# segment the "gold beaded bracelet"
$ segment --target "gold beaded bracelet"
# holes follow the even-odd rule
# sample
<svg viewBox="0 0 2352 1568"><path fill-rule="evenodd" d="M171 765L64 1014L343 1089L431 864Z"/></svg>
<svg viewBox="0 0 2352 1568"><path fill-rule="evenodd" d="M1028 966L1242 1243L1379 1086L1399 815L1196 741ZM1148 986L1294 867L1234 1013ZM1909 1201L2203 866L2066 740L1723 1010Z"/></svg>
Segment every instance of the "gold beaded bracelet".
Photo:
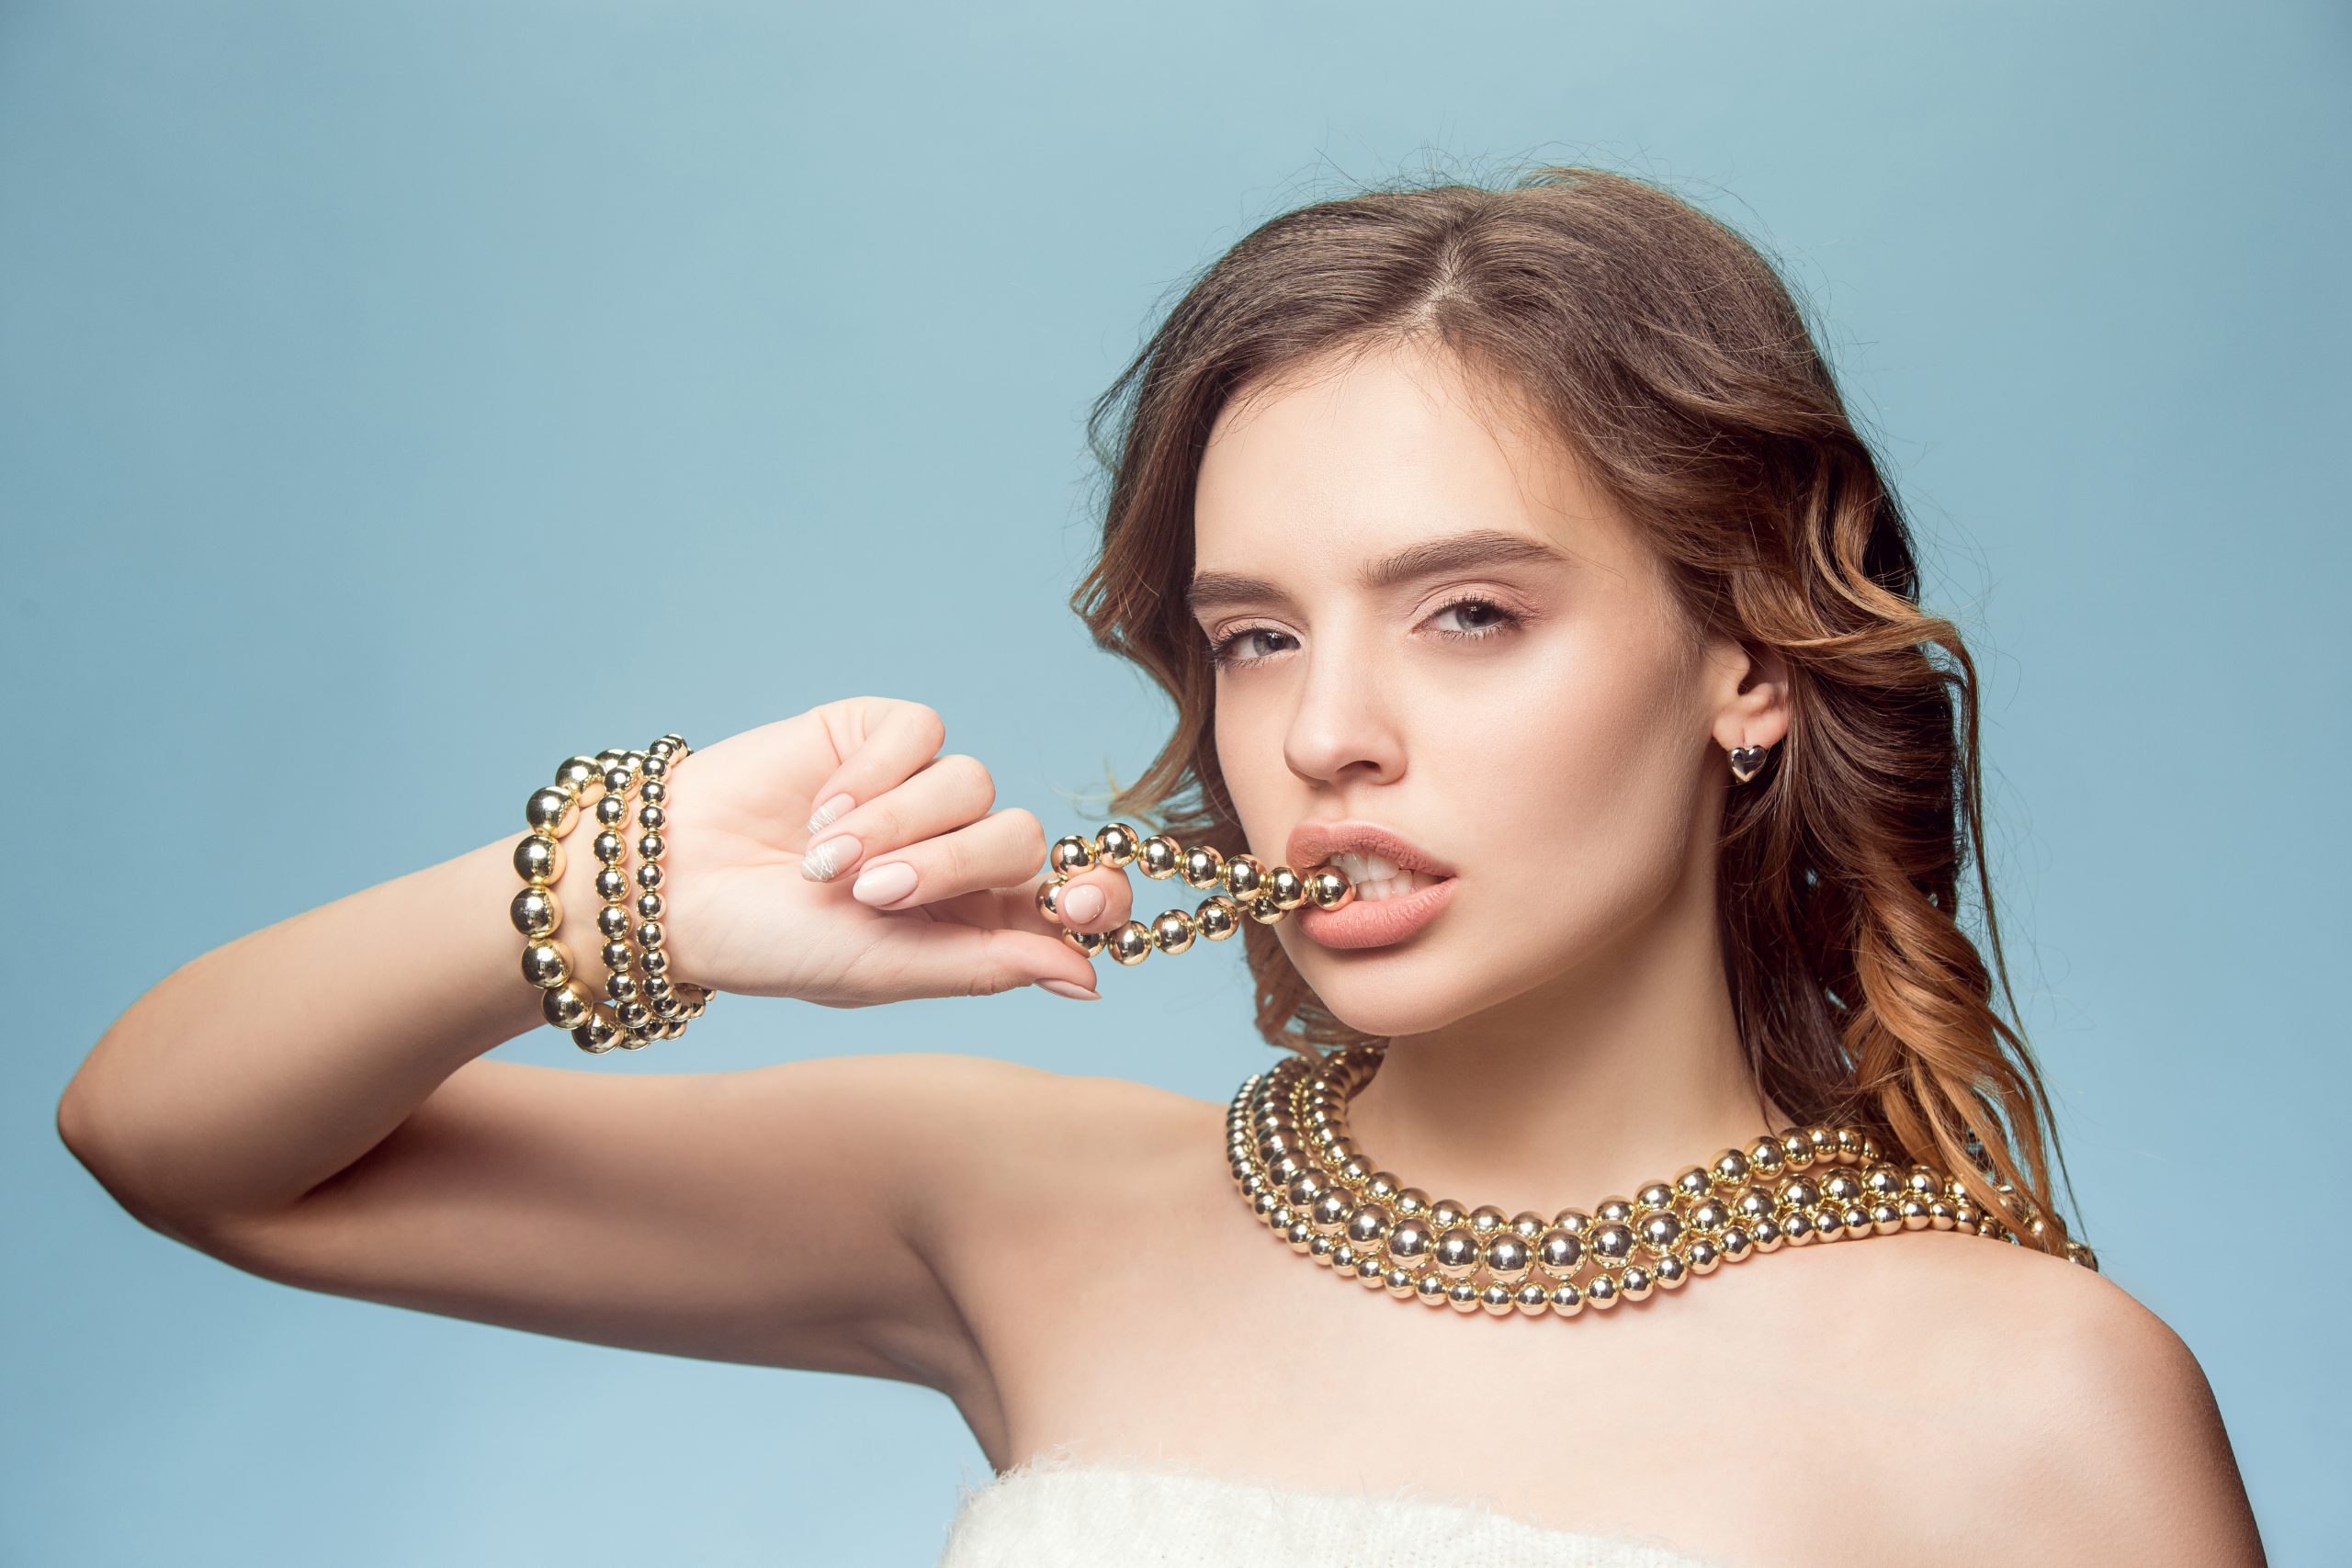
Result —
<svg viewBox="0 0 2352 1568"><path fill-rule="evenodd" d="M522 959L524 978L543 991L542 1010L548 1023L566 1030L582 1049L597 1055L615 1048L639 1049L655 1038L675 1038L707 1009L709 990L674 982L668 976L662 864L669 774L691 750L674 732L641 750L613 750L567 758L557 769L554 784L533 792L525 807L529 833L516 844L514 865L525 885L510 905L511 920L526 940ZM556 935L563 915L556 889L566 863L561 841L576 825L582 796L592 783L601 787L594 809L601 827L593 846L602 864L594 883L602 903L596 922L604 942L599 953L608 972L606 1002L597 1001L576 976L570 947ZM629 843L620 831L635 795L639 864L633 876L625 867Z"/></svg>
<svg viewBox="0 0 2352 1568"><path fill-rule="evenodd" d="M1071 876L1098 865L1122 869L1132 863L1155 881L1176 875L1194 889L1224 888L1190 911L1168 909L1148 924L1132 919L1106 932L1061 931L1062 939L1091 958L1105 951L1123 966L1140 964L1156 950L1172 954L1187 951L1198 937L1216 942L1230 938L1245 917L1271 926L1308 901L1326 910L1337 910L1353 900L1354 889L1346 874L1329 863L1303 874L1283 863L1268 870L1257 858L1245 853L1227 858L1212 847L1186 849L1165 832L1144 838L1125 822L1113 822L1091 837L1071 834L1057 840L1048 852L1048 876L1036 892L1040 910L1058 922L1058 893Z"/></svg>

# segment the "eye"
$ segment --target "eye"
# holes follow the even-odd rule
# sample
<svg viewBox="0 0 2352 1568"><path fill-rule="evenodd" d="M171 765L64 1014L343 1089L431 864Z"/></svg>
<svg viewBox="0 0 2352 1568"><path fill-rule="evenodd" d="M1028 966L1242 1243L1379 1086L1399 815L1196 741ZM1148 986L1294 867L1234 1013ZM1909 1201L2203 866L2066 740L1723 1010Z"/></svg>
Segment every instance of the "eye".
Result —
<svg viewBox="0 0 2352 1568"><path fill-rule="evenodd" d="M1437 636L1457 642L1479 641L1500 636L1521 626L1525 617L1490 599L1476 595L1464 595L1447 602L1431 614L1430 620L1461 612L1487 623L1468 629L1438 628ZM1270 627L1244 626L1209 643L1206 651L1211 665L1221 670L1231 670L1267 661L1272 653L1252 656L1238 651L1254 637L1295 641L1287 634Z"/></svg>

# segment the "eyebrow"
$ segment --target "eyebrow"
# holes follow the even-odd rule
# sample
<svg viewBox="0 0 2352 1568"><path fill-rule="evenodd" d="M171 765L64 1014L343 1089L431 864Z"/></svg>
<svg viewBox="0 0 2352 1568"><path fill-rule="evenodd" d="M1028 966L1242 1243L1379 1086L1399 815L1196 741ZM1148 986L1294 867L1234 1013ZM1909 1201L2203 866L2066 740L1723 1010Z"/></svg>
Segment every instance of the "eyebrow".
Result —
<svg viewBox="0 0 2352 1568"><path fill-rule="evenodd" d="M1526 535L1494 529L1480 529L1419 543L1365 564L1357 574L1357 586L1371 592L1452 570L1476 566L1529 563L1557 565L1569 562L1566 554L1546 542ZM1186 593L1187 608L1196 616L1207 610L1238 603L1280 600L1287 597L1280 588L1267 581L1225 571L1204 570L1194 573Z"/></svg>

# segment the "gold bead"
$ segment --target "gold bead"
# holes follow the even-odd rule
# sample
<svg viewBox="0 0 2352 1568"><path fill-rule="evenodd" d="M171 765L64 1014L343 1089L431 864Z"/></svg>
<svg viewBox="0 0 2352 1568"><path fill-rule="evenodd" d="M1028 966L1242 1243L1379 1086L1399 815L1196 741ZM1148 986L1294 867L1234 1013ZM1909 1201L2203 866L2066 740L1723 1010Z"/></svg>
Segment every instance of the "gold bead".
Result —
<svg viewBox="0 0 2352 1568"><path fill-rule="evenodd" d="M540 886L551 886L560 880L566 864L565 852L560 841L554 838L534 832L519 840L513 857L515 869L526 883Z"/></svg>
<svg viewBox="0 0 2352 1568"><path fill-rule="evenodd" d="M1532 1247L1539 1241L1546 1230L1550 1228L1550 1222L1532 1211L1521 1211L1511 1218L1509 1228Z"/></svg>
<svg viewBox="0 0 2352 1568"><path fill-rule="evenodd" d="M542 1013L549 1024L569 1031L583 1022L593 1009L593 998L577 980L567 980L542 992Z"/></svg>
<svg viewBox="0 0 2352 1568"><path fill-rule="evenodd" d="M1488 1272L1498 1280L1516 1281L1527 1273L1532 1262L1532 1253L1526 1241L1514 1232L1505 1230L1491 1236L1485 1242L1480 1257Z"/></svg>
<svg viewBox="0 0 2352 1568"><path fill-rule="evenodd" d="M1102 828L1094 836L1094 849L1102 864L1114 868L1123 868L1135 859L1140 844L1140 836L1134 828L1124 822L1114 822Z"/></svg>
<svg viewBox="0 0 2352 1568"><path fill-rule="evenodd" d="M1509 1216L1500 1208L1490 1205L1482 1205L1471 1211L1466 1221L1475 1235L1484 1238L1508 1227L1510 1224Z"/></svg>
<svg viewBox="0 0 2352 1568"><path fill-rule="evenodd" d="M510 916L513 924L521 934L533 938L544 937L554 931L560 922L561 907L554 888L540 885L528 885L516 893L510 904Z"/></svg>
<svg viewBox="0 0 2352 1568"><path fill-rule="evenodd" d="M1307 891L1304 878L1288 864L1277 864L1268 875L1266 892L1278 908L1285 911L1295 909L1307 900Z"/></svg>
<svg viewBox="0 0 2352 1568"><path fill-rule="evenodd" d="M1385 1240L1386 1256L1399 1264L1417 1267L1428 1257L1434 1244L1434 1234L1428 1223L1419 1216L1407 1215L1395 1220L1388 1231Z"/></svg>
<svg viewBox="0 0 2352 1568"><path fill-rule="evenodd" d="M1049 851L1048 864L1053 873L1065 878L1075 873L1091 868L1095 863L1096 852L1092 840L1076 835L1069 835L1056 840Z"/></svg>
<svg viewBox="0 0 2352 1568"><path fill-rule="evenodd" d="M599 1054L611 1050L618 1043L620 1032L609 1018L600 1010L592 1010L588 1017L571 1031L572 1039L584 1050Z"/></svg>
<svg viewBox="0 0 2352 1568"><path fill-rule="evenodd" d="M1768 1180L1777 1178L1787 1166L1787 1153L1777 1137L1767 1135L1755 1140L1747 1147L1746 1156L1752 1176L1756 1179Z"/></svg>
<svg viewBox="0 0 2352 1568"><path fill-rule="evenodd" d="M1536 1244L1535 1263L1546 1271L1564 1278L1576 1272L1582 1263L1585 1250L1583 1239L1577 1235L1563 1227L1555 1226L1545 1231Z"/></svg>
<svg viewBox="0 0 2352 1568"><path fill-rule="evenodd" d="M1180 863L1180 874L1186 884L1196 889L1205 889L1221 885L1224 873L1224 860L1221 852L1211 847L1203 846L1190 849L1185 852Z"/></svg>
<svg viewBox="0 0 2352 1568"><path fill-rule="evenodd" d="M1343 908L1353 900L1354 889L1348 878L1335 868L1324 867L1311 872L1306 878L1307 897L1318 908L1332 910Z"/></svg>
<svg viewBox="0 0 2352 1568"><path fill-rule="evenodd" d="M1595 1208L1594 1214L1599 1222L1606 1224L1624 1224L1631 1221L1636 1211L1631 1199L1622 1194L1605 1196Z"/></svg>
<svg viewBox="0 0 2352 1568"><path fill-rule="evenodd" d="M1444 1198L1429 1204L1429 1216L1432 1225L1441 1230L1463 1224L1468 1220L1468 1208L1453 1198Z"/></svg>
<svg viewBox="0 0 2352 1568"><path fill-rule="evenodd" d="M1114 960L1124 965L1132 966L1144 961L1154 949L1149 929L1139 921L1129 919L1107 933L1107 951Z"/></svg>
<svg viewBox="0 0 2352 1568"><path fill-rule="evenodd" d="M1172 837L1163 833L1154 835L1143 840L1136 858L1136 865L1146 876L1155 880L1165 879L1177 874L1182 865L1182 849Z"/></svg>
<svg viewBox="0 0 2352 1568"><path fill-rule="evenodd" d="M1223 870L1223 882L1227 893L1245 905L1263 886L1265 876L1263 865L1253 856L1244 853L1227 859Z"/></svg>
<svg viewBox="0 0 2352 1568"><path fill-rule="evenodd" d="M549 785L535 790L526 802L526 822L532 832L560 838L569 833L577 819L578 797L573 792L559 785Z"/></svg>
<svg viewBox="0 0 2352 1568"><path fill-rule="evenodd" d="M1243 907L1250 919L1261 924L1271 925L1282 919L1287 912L1275 903L1270 895L1261 892L1251 897Z"/></svg>
<svg viewBox="0 0 2352 1568"><path fill-rule="evenodd" d="M1156 917L1150 927L1151 941L1160 951L1170 954L1182 953L1193 945L1197 933L1192 919L1182 911L1170 909Z"/></svg>
<svg viewBox="0 0 2352 1568"><path fill-rule="evenodd" d="M1438 1269L1450 1277L1458 1278L1471 1272L1478 1264L1480 1249L1476 1236L1467 1226L1457 1224L1442 1230L1436 1238L1433 1258Z"/></svg>
<svg viewBox="0 0 2352 1568"><path fill-rule="evenodd" d="M521 964L523 976L532 986L544 989L552 989L571 978L572 967L569 953L560 942L550 939L530 941L523 951Z"/></svg>
<svg viewBox="0 0 2352 1568"><path fill-rule="evenodd" d="M1240 928L1241 908L1232 900L1220 895L1203 900L1196 908L1192 917L1196 930L1201 936L1212 942L1226 941Z"/></svg>
<svg viewBox="0 0 2352 1568"><path fill-rule="evenodd" d="M603 769L594 757L575 754L558 766L553 784L576 796L584 791L588 785L601 781Z"/></svg>
<svg viewBox="0 0 2352 1568"><path fill-rule="evenodd" d="M1662 1181L1645 1182L1638 1187L1634 1195L1634 1205L1636 1212L1668 1209L1675 1204L1676 1190L1671 1184Z"/></svg>
<svg viewBox="0 0 2352 1568"><path fill-rule="evenodd" d="M1059 933L1061 940L1090 958L1098 955L1107 944L1104 933L1074 931L1065 927Z"/></svg>

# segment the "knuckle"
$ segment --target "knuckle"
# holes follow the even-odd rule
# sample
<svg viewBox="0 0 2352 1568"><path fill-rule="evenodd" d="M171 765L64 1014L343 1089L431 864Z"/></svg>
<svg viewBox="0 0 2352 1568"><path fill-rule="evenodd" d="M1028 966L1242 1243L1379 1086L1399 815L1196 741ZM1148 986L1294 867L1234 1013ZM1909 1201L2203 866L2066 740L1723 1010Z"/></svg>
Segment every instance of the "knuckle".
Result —
<svg viewBox="0 0 2352 1568"><path fill-rule="evenodd" d="M976 757L966 753L955 753L941 759L938 765L948 771L961 798L976 803L975 809L984 812L993 806L996 793L992 775L987 766Z"/></svg>

